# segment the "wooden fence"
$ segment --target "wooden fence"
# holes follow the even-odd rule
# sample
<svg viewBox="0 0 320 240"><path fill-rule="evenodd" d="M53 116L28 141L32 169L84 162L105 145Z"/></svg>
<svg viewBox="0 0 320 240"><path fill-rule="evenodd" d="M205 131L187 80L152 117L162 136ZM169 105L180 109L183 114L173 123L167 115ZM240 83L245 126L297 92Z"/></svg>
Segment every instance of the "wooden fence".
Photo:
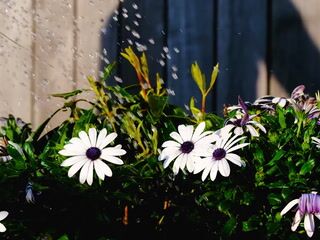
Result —
<svg viewBox="0 0 320 240"><path fill-rule="evenodd" d="M118 56L124 47L131 45L140 50L146 49L152 73L160 72L169 88L174 90L175 94L170 101L182 105L187 104L191 95L197 95L196 85L192 82L189 70L192 62L197 61L209 77L213 64L220 63L220 74L214 93L209 100L209 109L220 112L224 103L235 103L238 95L248 101L265 94L287 95L297 84L305 84L310 92L320 88L320 52L320 2L316 0L244 0L240 1L226 0L134 0L100 0L32 0L18 1L2 0L0 4L0 69L1 76L0 100L0 115L11 113L37 125L52 113L63 102L49 97L49 93L64 92L80 87L87 87L85 79L87 75L98 75L99 69L106 61L120 60L116 76L124 80L124 84L131 84L135 78L131 67Z"/></svg>

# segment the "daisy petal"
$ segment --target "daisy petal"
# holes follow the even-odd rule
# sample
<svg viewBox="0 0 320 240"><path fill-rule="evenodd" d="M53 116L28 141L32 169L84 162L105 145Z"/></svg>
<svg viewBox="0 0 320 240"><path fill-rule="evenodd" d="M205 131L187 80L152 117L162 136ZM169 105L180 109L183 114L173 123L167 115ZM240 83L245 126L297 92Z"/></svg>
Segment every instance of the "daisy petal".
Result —
<svg viewBox="0 0 320 240"><path fill-rule="evenodd" d="M240 144L233 147L227 150L227 153L229 153L241 148L245 147L246 146L250 144L248 143L242 143L244 144Z"/></svg>
<svg viewBox="0 0 320 240"><path fill-rule="evenodd" d="M91 163L93 162L89 160L89 161L86 162L83 166L80 172L79 180L82 185L86 180L87 180L89 168Z"/></svg>
<svg viewBox="0 0 320 240"><path fill-rule="evenodd" d="M95 128L90 128L88 134L89 132L89 137L91 144L92 147L95 147L96 146L97 136L97 132Z"/></svg>
<svg viewBox="0 0 320 240"><path fill-rule="evenodd" d="M181 144L175 141L170 140L165 142L164 142L161 147L165 148L168 147L180 147L181 145Z"/></svg>
<svg viewBox="0 0 320 240"><path fill-rule="evenodd" d="M121 165L125 163L119 158L114 156L107 155L103 155L103 153L100 157L105 160L109 162L117 165Z"/></svg>
<svg viewBox="0 0 320 240"><path fill-rule="evenodd" d="M173 160L181 154L182 153L178 150L174 152L170 155L169 156L165 156L162 160L166 159L165 160L163 164L163 167L166 168L168 167Z"/></svg>
<svg viewBox="0 0 320 240"><path fill-rule="evenodd" d="M293 199L295 200L290 201L280 213L281 217L282 216L288 212L293 206L299 203L299 199Z"/></svg>
<svg viewBox="0 0 320 240"><path fill-rule="evenodd" d="M69 158L68 158L62 162L60 166L67 167L71 166L78 162L79 161L86 159L88 158L85 156L74 156Z"/></svg>
<svg viewBox="0 0 320 240"><path fill-rule="evenodd" d="M315 225L314 224L314 218L313 214L310 214L306 213L304 219L304 227L308 236L311 237L312 237L312 236L314 232Z"/></svg>
<svg viewBox="0 0 320 240"><path fill-rule="evenodd" d="M228 163L225 159L221 159L223 160L219 160L218 165L218 169L222 176L227 177L230 175L230 167Z"/></svg>
<svg viewBox="0 0 320 240"><path fill-rule="evenodd" d="M84 145L88 148L92 147L91 144L90 140L86 132L85 131L81 131L80 133L79 131L79 137L82 141Z"/></svg>
<svg viewBox="0 0 320 240"><path fill-rule="evenodd" d="M91 161L89 167L87 177L87 183L91 186L93 182L93 165L94 163L95 162Z"/></svg>
<svg viewBox="0 0 320 240"><path fill-rule="evenodd" d="M109 147L104 149L103 148L101 156L103 156L103 158L107 157L108 156L121 156L127 153L126 152L124 149L123 149L116 147Z"/></svg>
<svg viewBox="0 0 320 240"><path fill-rule="evenodd" d="M240 156L237 155L232 153L227 153L229 154L226 154L225 158L235 164L239 166L240 167L244 165L243 161L241 160Z"/></svg>
<svg viewBox="0 0 320 240"><path fill-rule="evenodd" d="M102 173L103 171L103 174L109 177L113 176L112 175L112 172L110 167L102 161L100 160L96 160L96 162L95 160L96 164L95 168L99 168Z"/></svg>
<svg viewBox="0 0 320 240"><path fill-rule="evenodd" d="M187 141L191 141L194 128L192 125L185 126L183 125L179 125L178 127L178 131L181 137L184 142Z"/></svg>
<svg viewBox="0 0 320 240"><path fill-rule="evenodd" d="M179 171L181 161L182 161L184 154L182 154L178 156L174 163L173 167L173 171L175 175L177 175Z"/></svg>
<svg viewBox="0 0 320 240"><path fill-rule="evenodd" d="M171 134L170 132L170 137L172 138L181 144L184 142L180 135L176 132L172 132Z"/></svg>
<svg viewBox="0 0 320 240"><path fill-rule="evenodd" d="M213 162L213 164L211 168L210 175L211 182L212 180L213 182L216 178L218 169L218 165L217 162Z"/></svg>
<svg viewBox="0 0 320 240"><path fill-rule="evenodd" d="M183 170L184 170L188 159L188 154L182 154L182 156L183 156L181 161L180 164L180 169Z"/></svg>
<svg viewBox="0 0 320 240"><path fill-rule="evenodd" d="M212 157L210 156L211 157L203 158L199 160L195 161L194 166L194 174L196 174L200 172L207 167L208 167L209 163L211 166L212 161Z"/></svg>
<svg viewBox="0 0 320 240"><path fill-rule="evenodd" d="M101 149L105 148L108 144L115 140L116 136L117 138L117 133L113 132L114 133L111 133L104 138L99 146L100 150Z"/></svg>
<svg viewBox="0 0 320 240"><path fill-rule="evenodd" d="M79 169L88 161L92 161L88 159L84 159L76 163L69 169L68 173L68 177L70 177L71 178L75 173L79 171Z"/></svg>
<svg viewBox="0 0 320 240"><path fill-rule="evenodd" d="M298 210L295 215L294 220L291 227L291 230L294 231L296 230L300 223L302 216L299 210Z"/></svg>
<svg viewBox="0 0 320 240"><path fill-rule="evenodd" d="M99 164L99 161L97 160L93 162L94 166L94 169L98 177L102 180L104 180L105 176L105 175Z"/></svg>
<svg viewBox="0 0 320 240"><path fill-rule="evenodd" d="M259 133L257 131L254 127L250 125L246 125L246 127L250 133L251 135L251 136L255 137L259 137Z"/></svg>
<svg viewBox="0 0 320 240"><path fill-rule="evenodd" d="M0 221L1 221L7 217L8 216L8 212L6 211L1 211L0 214Z"/></svg>
<svg viewBox="0 0 320 240"><path fill-rule="evenodd" d="M201 122L196 128L194 132L191 140L194 142L198 141L205 128L205 122Z"/></svg>
<svg viewBox="0 0 320 240"><path fill-rule="evenodd" d="M201 177L202 181L204 181L207 177L210 172L211 169L214 163L215 162L210 162L206 168L204 170Z"/></svg>
<svg viewBox="0 0 320 240"><path fill-rule="evenodd" d="M6 227L1 223L0 224L0 232L5 232L6 231Z"/></svg>
<svg viewBox="0 0 320 240"><path fill-rule="evenodd" d="M104 127L103 129L99 131L98 138L97 137L96 147L100 148L100 146L103 142L107 135L107 131Z"/></svg>

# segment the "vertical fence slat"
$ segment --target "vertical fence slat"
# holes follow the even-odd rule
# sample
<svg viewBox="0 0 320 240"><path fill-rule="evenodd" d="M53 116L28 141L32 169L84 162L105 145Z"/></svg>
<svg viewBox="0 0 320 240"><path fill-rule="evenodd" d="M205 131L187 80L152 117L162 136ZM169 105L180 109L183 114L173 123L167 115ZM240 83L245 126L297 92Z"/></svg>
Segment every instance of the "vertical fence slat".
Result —
<svg viewBox="0 0 320 240"><path fill-rule="evenodd" d="M266 60L267 36L267 0L262 0L258 1L254 0L237 1L227 0L219 1L218 11L219 15L217 37L218 35L218 60L220 64L220 72L217 85L218 105L220 109L225 104L236 104L238 94L245 100L251 101L255 99L257 94L261 95L266 94L267 88Z"/></svg>
<svg viewBox="0 0 320 240"><path fill-rule="evenodd" d="M175 90L175 96L171 97L171 102L181 106L188 105L191 95L195 96L198 102L196 106L200 107L201 99L199 92L195 83L192 79L190 71L191 65L196 60L207 77L209 81L214 62L213 64L214 44L214 26L215 26L213 13L214 6L212 1L200 0L196 1L190 0L184 1L168 0L168 44L170 51L171 59L168 60L168 87ZM207 105L207 110L210 111L213 109L212 102L212 96L208 96ZM177 68L177 73L173 70ZM179 77L176 79L175 74Z"/></svg>
<svg viewBox="0 0 320 240"><path fill-rule="evenodd" d="M53 111L63 104L63 100L49 97L51 93L72 91L74 87L73 72L73 0L59 0L55 1L47 0L36 0L36 13L35 26L36 30L35 43L35 53L36 57L35 62L34 88L35 98L33 109L34 113L34 119L35 125L39 125L43 120L50 116ZM56 118L52 123L52 127L60 121Z"/></svg>
<svg viewBox="0 0 320 240"><path fill-rule="evenodd" d="M28 0L26 1L0 1L0 70L1 75L0 102L0 116L6 116L10 113L21 118L27 122L31 122L31 94L30 90L31 80L31 53L32 38L31 34L32 24L32 0Z"/></svg>
<svg viewBox="0 0 320 240"><path fill-rule="evenodd" d="M75 43L76 57L76 72L77 87L79 88L88 87L87 76L90 75L98 77L99 73L99 67L101 59L103 57L103 52L101 48L100 39L101 34L103 34L105 21L109 19L113 12L117 8L119 1L109 0L102 1L100 0L93 0L91 1L77 1L77 5L76 34L77 39Z"/></svg>
<svg viewBox="0 0 320 240"><path fill-rule="evenodd" d="M319 30L320 20L319 16L320 6L319 1L315 0L306 1L301 0L273 1L272 30L272 75L270 85L271 93L275 95L287 95L298 85L305 84L309 93L313 92L320 88L320 83L319 79L320 73L320 54L319 50L320 42L320 28Z"/></svg>

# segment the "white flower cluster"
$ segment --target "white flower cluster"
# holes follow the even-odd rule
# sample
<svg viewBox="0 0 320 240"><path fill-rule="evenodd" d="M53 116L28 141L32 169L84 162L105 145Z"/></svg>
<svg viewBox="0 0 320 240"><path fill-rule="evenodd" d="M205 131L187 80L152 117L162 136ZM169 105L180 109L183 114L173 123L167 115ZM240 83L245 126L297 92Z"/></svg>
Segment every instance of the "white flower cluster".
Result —
<svg viewBox="0 0 320 240"><path fill-rule="evenodd" d="M236 135L231 131L232 127L226 126L215 132L205 131L205 122L201 122L194 130L194 126L190 125L178 125L178 132L172 132L169 136L173 139L167 141L162 144L163 149L159 157L159 161L164 161L164 168L168 167L172 161L174 161L173 168L174 174L178 174L179 170L185 171L186 168L191 173L196 174L202 172L202 181L204 181L210 173L210 178L213 182L215 180L218 172L224 177L228 177L230 174L230 167L228 161L229 161L241 167L245 165L245 161L241 160L240 156L234 153L233 152L250 144L241 142L247 137Z"/></svg>

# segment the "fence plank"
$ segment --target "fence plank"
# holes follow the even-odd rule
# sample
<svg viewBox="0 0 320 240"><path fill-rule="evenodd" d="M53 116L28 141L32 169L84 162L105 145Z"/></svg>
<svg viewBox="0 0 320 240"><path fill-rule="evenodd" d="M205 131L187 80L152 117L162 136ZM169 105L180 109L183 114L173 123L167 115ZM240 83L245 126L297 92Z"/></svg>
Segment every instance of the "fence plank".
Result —
<svg viewBox="0 0 320 240"><path fill-rule="evenodd" d="M233 104L237 103L237 96L239 95L245 100L251 101L255 99L257 94L262 95L267 93L266 55L267 41L267 0L262 0L258 1L254 0L235 1L229 0L219 1L219 6L218 10L219 16L217 37L218 35L218 60L220 64L220 72L217 87L218 100L217 101L220 111L223 104Z"/></svg>
<svg viewBox="0 0 320 240"><path fill-rule="evenodd" d="M213 56L214 54L214 38L213 40L215 26L213 13L214 12L214 1L198 0L199 1L188 0L186 1L168 0L168 44L171 57L168 61L168 87L175 90L175 96L171 97L171 102L181 106L188 105L191 95L195 96L198 101L198 106L200 107L201 98L200 97L199 91L191 76L190 71L191 64L196 60L208 78L210 78L211 73L214 62ZM209 95L207 103L207 111L213 110L212 95ZM178 69L178 71L173 70Z"/></svg>
<svg viewBox="0 0 320 240"><path fill-rule="evenodd" d="M319 30L320 20L319 16L320 6L319 1L315 0L304 1L303 0L283 1L273 1L272 32L272 76L270 84L271 93L275 95L287 95L298 85L305 84L309 93L313 92L320 88L320 83L319 79L320 71L320 55L319 51L320 41L320 28Z"/></svg>
<svg viewBox="0 0 320 240"><path fill-rule="evenodd" d="M73 77L73 0L58 0L54 1L48 0L36 0L36 4L35 8L36 13L35 26L36 30L35 41L35 64L34 87L35 99L33 109L34 122L37 126L52 113L52 112L63 104L62 100L50 97L50 93L63 92L73 90L75 83ZM53 122L51 126L55 125L60 121L57 117Z"/></svg>
<svg viewBox="0 0 320 240"><path fill-rule="evenodd" d="M0 102L0 116L6 116L10 113L21 118L27 122L31 122L31 94L30 90L31 80L31 53L32 38L31 34L32 24L32 0L28 0L26 1L0 1L0 70L1 75Z"/></svg>
<svg viewBox="0 0 320 240"><path fill-rule="evenodd" d="M118 0L94 0L90 1L77 1L76 38L75 43L76 59L75 63L76 73L77 88L88 88L87 75L92 75L98 77L100 68L99 66L104 54L101 48L100 38L104 31L103 27L104 27L106 19L108 20L119 4Z"/></svg>

